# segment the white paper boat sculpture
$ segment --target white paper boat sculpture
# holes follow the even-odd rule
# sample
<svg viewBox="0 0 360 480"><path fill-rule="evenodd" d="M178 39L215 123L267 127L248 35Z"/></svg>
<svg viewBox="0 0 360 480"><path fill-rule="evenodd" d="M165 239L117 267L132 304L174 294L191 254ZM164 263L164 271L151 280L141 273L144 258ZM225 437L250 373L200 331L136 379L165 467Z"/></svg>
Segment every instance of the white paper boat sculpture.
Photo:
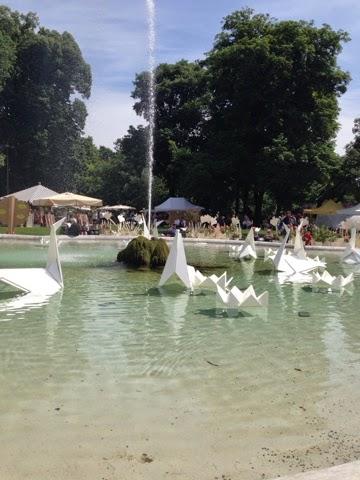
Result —
<svg viewBox="0 0 360 480"><path fill-rule="evenodd" d="M253 227L251 227L246 238L244 242L241 246L230 246L230 255L239 259L248 259L252 258L256 259L257 257L254 236L254 231Z"/></svg>
<svg viewBox="0 0 360 480"><path fill-rule="evenodd" d="M61 266L59 256L56 233L57 229L61 226L66 217L53 224L50 230L50 239L48 251L47 263L45 268L22 268L0 269L0 281L12 286L21 291L28 294L51 295L55 293L63 288L63 279Z"/></svg>
<svg viewBox="0 0 360 480"><path fill-rule="evenodd" d="M227 291L230 284L233 278L227 279L227 272L225 272L220 276L213 274L207 277L207 276L202 275L199 271L194 269L194 267L187 267L195 270L195 274L197 278L202 277L202 281L194 285L195 289L197 287L202 289L209 290L216 292L217 290L217 286L220 286L223 290Z"/></svg>
<svg viewBox="0 0 360 480"><path fill-rule="evenodd" d="M242 291L235 286L228 292L224 291L218 284L217 289L217 301L221 303L226 307L232 309L240 308L241 307L245 308L252 307L268 307L268 292L266 291L261 294L262 295L257 296L253 287L254 286L249 286L246 290Z"/></svg>
<svg viewBox="0 0 360 480"><path fill-rule="evenodd" d="M352 273L345 277L342 275L336 276L332 276L326 269L323 273L313 272L312 277L312 288L325 288L333 290L340 290L344 288L354 281L354 274Z"/></svg>
<svg viewBox="0 0 360 480"><path fill-rule="evenodd" d="M360 249L357 249L355 245L356 243L356 228L353 227L351 230L351 237L349 243L346 248L342 256L342 261L347 264L352 265L360 264Z"/></svg>

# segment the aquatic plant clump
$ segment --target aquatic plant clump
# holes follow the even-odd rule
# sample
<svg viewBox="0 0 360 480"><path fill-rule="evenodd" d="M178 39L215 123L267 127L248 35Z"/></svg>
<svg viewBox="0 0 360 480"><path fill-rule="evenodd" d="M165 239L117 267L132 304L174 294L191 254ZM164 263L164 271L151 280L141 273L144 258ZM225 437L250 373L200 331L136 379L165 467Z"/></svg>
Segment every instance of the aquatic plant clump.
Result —
<svg viewBox="0 0 360 480"><path fill-rule="evenodd" d="M120 251L117 256L117 261L125 263L127 265L139 268L140 267L149 267L154 268L165 265L167 257L169 253L169 249L166 243L163 239L155 239L149 240L142 236L138 236L138 237L130 241L126 248Z"/></svg>
<svg viewBox="0 0 360 480"><path fill-rule="evenodd" d="M155 247L152 253L150 263L151 268L155 268L157 267L164 266L166 262L167 258L169 254L169 248L165 240L161 239L156 239L158 240L153 240L150 242L155 243Z"/></svg>

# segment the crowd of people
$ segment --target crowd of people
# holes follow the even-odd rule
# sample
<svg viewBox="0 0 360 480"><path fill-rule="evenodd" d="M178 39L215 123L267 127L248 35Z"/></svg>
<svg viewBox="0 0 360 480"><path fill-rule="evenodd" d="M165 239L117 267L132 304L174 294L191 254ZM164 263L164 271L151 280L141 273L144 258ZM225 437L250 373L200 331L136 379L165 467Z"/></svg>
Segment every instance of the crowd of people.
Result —
<svg viewBox="0 0 360 480"><path fill-rule="evenodd" d="M251 213L247 212L239 217L235 214L226 216L219 213L213 217L209 214L200 217L201 226L205 228L219 228L223 230L227 227L241 228L247 230L254 226L254 234L255 240L271 241L276 240L279 235L285 235L285 224L292 232L299 226L301 222L303 227L302 231L304 243L310 246L313 242L313 232L317 227L313 224L311 224L308 218L303 216L301 212L297 212L287 211L280 215L264 220L260 226L255 225Z"/></svg>

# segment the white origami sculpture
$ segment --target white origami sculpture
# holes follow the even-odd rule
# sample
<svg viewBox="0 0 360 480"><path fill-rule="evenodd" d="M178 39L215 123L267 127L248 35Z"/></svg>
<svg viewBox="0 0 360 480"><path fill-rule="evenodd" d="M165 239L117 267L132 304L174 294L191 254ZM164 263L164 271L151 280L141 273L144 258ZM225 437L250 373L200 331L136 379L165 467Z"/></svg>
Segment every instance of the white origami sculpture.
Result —
<svg viewBox="0 0 360 480"><path fill-rule="evenodd" d="M286 252L286 244L290 234L290 229L285 225L284 225L286 232L285 237L280 247L277 251L274 257L268 255L268 259L272 260L274 264L276 270L280 271L285 272L289 275L297 273L304 273L309 272L316 269L325 267L325 263L317 258L313 259L307 257L305 258L300 258L292 254Z"/></svg>
<svg viewBox="0 0 360 480"><path fill-rule="evenodd" d="M233 309L241 307L247 308L248 307L268 307L268 292L263 292L261 295L257 296L253 287L254 286L250 286L244 291L239 290L236 286L232 287L228 293L218 285L217 288L217 300L221 302L228 308Z"/></svg>
<svg viewBox="0 0 360 480"><path fill-rule="evenodd" d="M173 275L177 275L177 276L183 283L188 289L193 289L193 282L195 282L196 272L188 268L182 237L180 232L181 231L177 230L173 241L170 250L168 257L159 282L159 287L163 286ZM191 279L190 274L192 277Z"/></svg>
<svg viewBox="0 0 360 480"><path fill-rule="evenodd" d="M143 232L143 236L148 239L151 239L151 235L148 227L145 220L144 215L142 215Z"/></svg>
<svg viewBox="0 0 360 480"><path fill-rule="evenodd" d="M173 275L176 275L186 287L192 290L199 287L211 290L216 290L217 285L219 285L226 290L233 278L227 279L227 273L225 272L220 276L212 275L208 277L204 276L199 270L197 270L192 266L187 265L187 262L184 248L182 236L178 229L171 246L169 255L160 279L159 287L163 286Z"/></svg>
<svg viewBox="0 0 360 480"><path fill-rule="evenodd" d="M157 222L154 222L151 233L152 238L153 237L158 238L159 236L157 225Z"/></svg>
<svg viewBox="0 0 360 480"><path fill-rule="evenodd" d="M353 227L351 230L351 237L349 243L346 248L343 254L342 259L343 262L349 265L355 265L360 263L360 249L357 249L355 245L356 243L356 228Z"/></svg>
<svg viewBox="0 0 360 480"><path fill-rule="evenodd" d="M203 279L203 281L197 285L199 287L205 289L211 290L216 292L217 290L217 286L220 286L223 290L227 291L228 287L232 280L232 276L230 279L227 279L227 272L225 272L220 276L218 276L214 274L208 277L202 275Z"/></svg>
<svg viewBox="0 0 360 480"><path fill-rule="evenodd" d="M230 256L234 256L237 258L242 259L257 258L254 236L254 231L252 227L251 227L247 236L242 246L230 246Z"/></svg>
<svg viewBox="0 0 360 480"><path fill-rule="evenodd" d="M269 260L273 261L276 255L277 250L276 250L272 248L264 248L264 262L265 262Z"/></svg>
<svg viewBox="0 0 360 480"><path fill-rule="evenodd" d="M46 268L22 268L0 269L0 281L26 293L46 295L52 295L63 288L63 279L58 249L56 233L57 229L61 226L65 219L65 217L51 226L49 247Z"/></svg>
<svg viewBox="0 0 360 480"><path fill-rule="evenodd" d="M298 227L296 229L296 234L294 244L293 255L298 258L302 259L306 259L307 257L303 242L301 235L301 230L303 226L304 222L304 218L300 223Z"/></svg>
<svg viewBox="0 0 360 480"><path fill-rule="evenodd" d="M333 276L327 271L325 271L321 274L315 271L312 275L312 286L318 288L327 288L333 290L340 290L344 288L351 283L354 279L353 273L351 273L346 277L341 275L337 276Z"/></svg>

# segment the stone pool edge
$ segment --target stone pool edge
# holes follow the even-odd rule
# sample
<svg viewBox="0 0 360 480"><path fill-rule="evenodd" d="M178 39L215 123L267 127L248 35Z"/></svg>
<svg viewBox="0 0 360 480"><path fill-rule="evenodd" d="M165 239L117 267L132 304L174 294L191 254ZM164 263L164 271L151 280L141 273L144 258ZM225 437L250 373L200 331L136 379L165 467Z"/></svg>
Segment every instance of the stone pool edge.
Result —
<svg viewBox="0 0 360 480"><path fill-rule="evenodd" d="M131 240L135 236L111 235L87 235L75 237L69 237L65 235L59 235L57 238L63 242L75 244L78 243L108 242L125 241ZM219 245L223 246L238 245L242 245L244 241L224 239L192 238L184 238L185 244L194 244ZM32 235L0 234L0 241L8 242L11 241L33 243L39 243L41 238L47 238L42 236ZM315 245L305 247L305 249L309 251L332 252L343 252L346 246ZM259 247L279 247L282 242L270 242L258 241L254 243ZM172 237L160 237L169 242L172 242ZM289 244L287 248L293 248L293 245Z"/></svg>
<svg viewBox="0 0 360 480"><path fill-rule="evenodd" d="M314 470L306 472L293 475L283 476L273 480L360 480L360 461L355 461L320 470Z"/></svg>

